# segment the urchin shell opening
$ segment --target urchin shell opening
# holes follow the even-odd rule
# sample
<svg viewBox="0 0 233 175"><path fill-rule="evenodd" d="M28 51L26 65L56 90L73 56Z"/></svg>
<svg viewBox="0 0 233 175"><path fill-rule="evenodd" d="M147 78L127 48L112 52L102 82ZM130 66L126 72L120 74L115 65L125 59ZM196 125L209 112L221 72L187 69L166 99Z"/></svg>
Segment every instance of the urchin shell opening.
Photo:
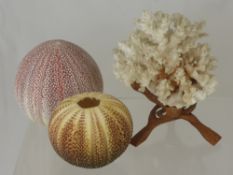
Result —
<svg viewBox="0 0 233 175"><path fill-rule="evenodd" d="M100 102L100 100L95 98L87 97L84 98L77 102L78 105L83 108L91 108L99 106Z"/></svg>

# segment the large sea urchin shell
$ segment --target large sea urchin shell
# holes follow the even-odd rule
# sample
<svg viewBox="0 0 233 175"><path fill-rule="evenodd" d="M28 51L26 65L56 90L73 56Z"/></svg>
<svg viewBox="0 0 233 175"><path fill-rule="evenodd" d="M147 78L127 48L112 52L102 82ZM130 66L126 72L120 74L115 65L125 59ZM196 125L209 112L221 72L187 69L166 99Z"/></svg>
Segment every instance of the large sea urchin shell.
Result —
<svg viewBox="0 0 233 175"><path fill-rule="evenodd" d="M60 103L53 113L52 117L49 124L49 134L50 140L56 152L64 159L70 163L81 167L94 168L103 166L113 161L125 151L130 141L132 134L132 122L130 114L126 106L121 102L112 96L103 94L101 93L94 92L90 93L86 93L71 97Z"/></svg>
<svg viewBox="0 0 233 175"><path fill-rule="evenodd" d="M47 124L53 110L57 103L70 96L80 93L94 91L103 91L103 83L101 74L95 62L88 53L81 48L74 44L63 40L50 40L39 45L27 54L21 63L16 78L15 86L17 99L32 120L39 121L45 124Z"/></svg>

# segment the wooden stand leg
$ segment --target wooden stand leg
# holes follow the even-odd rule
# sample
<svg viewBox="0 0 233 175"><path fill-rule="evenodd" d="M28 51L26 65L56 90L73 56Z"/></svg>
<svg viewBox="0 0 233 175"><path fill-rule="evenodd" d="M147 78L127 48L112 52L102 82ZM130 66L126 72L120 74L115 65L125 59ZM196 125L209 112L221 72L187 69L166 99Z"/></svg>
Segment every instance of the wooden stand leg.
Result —
<svg viewBox="0 0 233 175"><path fill-rule="evenodd" d="M197 129L200 133L210 144L214 145L218 143L221 138L221 136L210 128L205 125L199 121L197 117L192 114L188 114L190 115L182 115L181 118L187 121Z"/></svg>
<svg viewBox="0 0 233 175"><path fill-rule="evenodd" d="M148 122L146 126L142 129L131 139L131 143L133 146L137 146L144 142L149 136L155 127L156 127L161 124L166 123L177 119L179 118L169 115L165 115L161 117L156 116L157 110L159 107L160 106L155 106L150 113Z"/></svg>
<svg viewBox="0 0 233 175"><path fill-rule="evenodd" d="M149 125L147 125L142 129L134 136L133 137L131 140L131 144L134 146L137 146L144 142L149 136L154 128L157 126L155 124L154 126L147 124Z"/></svg>

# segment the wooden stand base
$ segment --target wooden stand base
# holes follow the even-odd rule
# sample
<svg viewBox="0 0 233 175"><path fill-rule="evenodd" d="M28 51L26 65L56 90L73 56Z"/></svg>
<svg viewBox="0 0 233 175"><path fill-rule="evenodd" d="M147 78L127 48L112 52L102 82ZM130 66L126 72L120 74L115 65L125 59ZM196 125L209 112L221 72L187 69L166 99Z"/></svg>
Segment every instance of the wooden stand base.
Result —
<svg viewBox="0 0 233 175"><path fill-rule="evenodd" d="M215 145L221 138L221 136L211 129L200 122L196 116L191 113L195 109L196 105L196 104L191 106L188 108L183 108L179 109L175 107L164 106L161 102L159 102L156 96L151 93L147 88L143 93L149 100L156 104L150 113L147 125L136 134L131 140L131 144L135 146L139 145L147 139L154 128L161 124L165 123L179 119L182 119L188 122L196 128L200 133L210 144ZM139 84L135 83L133 85L132 83L132 88L137 91L140 88Z"/></svg>

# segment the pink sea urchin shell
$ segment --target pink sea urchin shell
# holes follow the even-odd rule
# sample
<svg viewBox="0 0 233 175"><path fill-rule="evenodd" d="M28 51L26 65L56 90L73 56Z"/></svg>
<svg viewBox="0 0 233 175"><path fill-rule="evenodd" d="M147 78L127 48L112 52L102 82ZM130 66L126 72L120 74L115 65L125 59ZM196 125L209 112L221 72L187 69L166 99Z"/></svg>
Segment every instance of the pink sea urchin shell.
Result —
<svg viewBox="0 0 233 175"><path fill-rule="evenodd" d="M90 55L80 47L70 42L62 40L50 40L42 43L29 52L21 62L16 78L15 87L17 99L21 105L25 110L30 118L35 121L40 121L47 126L51 113L58 103L64 99L75 94L94 91L103 91L103 82L101 74L97 65Z"/></svg>

